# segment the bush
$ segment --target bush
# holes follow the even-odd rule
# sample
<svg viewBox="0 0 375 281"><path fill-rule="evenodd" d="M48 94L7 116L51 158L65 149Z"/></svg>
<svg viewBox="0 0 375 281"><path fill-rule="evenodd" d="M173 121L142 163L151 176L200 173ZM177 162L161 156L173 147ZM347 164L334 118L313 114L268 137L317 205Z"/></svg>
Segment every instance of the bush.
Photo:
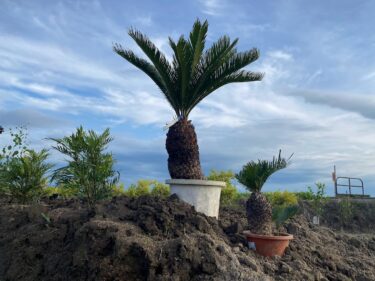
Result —
<svg viewBox="0 0 375 281"><path fill-rule="evenodd" d="M125 191L124 195L132 197L138 197L144 195L148 195L166 197L170 195L170 190L169 186L166 185L155 180L151 180L141 179L142 180L138 180L137 184L131 184L127 190Z"/></svg>
<svg viewBox="0 0 375 281"><path fill-rule="evenodd" d="M151 191L151 195L156 196L164 197L168 197L170 194L170 187L168 185L155 181L153 182L154 186L152 190Z"/></svg>
<svg viewBox="0 0 375 281"><path fill-rule="evenodd" d="M0 180L1 184L11 197L22 203L26 203L39 198L43 192L43 188L46 187L48 180L45 174L54 166L45 162L48 156L47 150L43 149L42 151L36 152L33 150L28 150L19 157L9 158L6 163L0 167Z"/></svg>
<svg viewBox="0 0 375 281"><path fill-rule="evenodd" d="M221 181L225 182L226 186L221 190L221 194L220 203L224 205L230 205L234 203L238 194L239 194L236 187L232 183L235 178L234 172L230 171L221 171L211 170L210 173L207 178L208 180Z"/></svg>
<svg viewBox="0 0 375 281"><path fill-rule="evenodd" d="M131 197L137 197L145 195L149 195L150 194L150 190L149 185L137 184L138 185L132 184L131 184L125 192L125 195Z"/></svg>
<svg viewBox="0 0 375 281"><path fill-rule="evenodd" d="M278 205L273 207L272 214L272 219L275 223L278 230L286 221L294 216L298 213L299 209L298 205L287 205L283 204L285 205Z"/></svg>
<svg viewBox="0 0 375 281"><path fill-rule="evenodd" d="M54 195L58 195L60 197L65 199L77 197L78 195L78 191L72 188L67 188L61 185L59 186L49 186L43 189L43 193L42 196L49 197Z"/></svg>
<svg viewBox="0 0 375 281"><path fill-rule="evenodd" d="M286 206L297 205L298 203L298 198L296 194L292 192L286 191L276 191L272 192L266 192L264 193L267 199L271 204L273 207L278 206Z"/></svg>
<svg viewBox="0 0 375 281"><path fill-rule="evenodd" d="M121 183L119 184L114 186L112 190L112 196L122 196L126 194L125 187L123 183Z"/></svg>
<svg viewBox="0 0 375 281"><path fill-rule="evenodd" d="M21 126L14 129L10 128L8 131L12 139L12 143L5 146L1 149L0 156L0 170L7 171L9 163L13 158L22 157L27 149L26 145L27 139L27 131L26 127ZM0 176L0 194L4 194L9 195L8 186L4 180L4 176Z"/></svg>
<svg viewBox="0 0 375 281"><path fill-rule="evenodd" d="M307 190L309 191L299 192L295 192L296 195L299 200L313 200L314 198L314 192L313 194L312 190Z"/></svg>
<svg viewBox="0 0 375 281"><path fill-rule="evenodd" d="M309 185L308 189L308 193L309 192L313 195L312 204L313 210L314 208L315 215L319 216L323 214L324 207L326 203L327 199L327 197L325 191L326 189L325 184L318 182L316 184L315 182L316 189L315 193L312 188Z"/></svg>
<svg viewBox="0 0 375 281"><path fill-rule="evenodd" d="M96 201L102 199L112 196L112 191L119 179L119 173L113 170L114 161L112 154L104 152L112 140L110 136L109 128L99 135L90 129L87 133L81 126L70 136L59 139L51 138L56 144L53 148L69 157L67 165L54 171L52 179L56 181L58 185L62 185L65 188L76 190L78 196L86 198L90 208L94 208Z"/></svg>

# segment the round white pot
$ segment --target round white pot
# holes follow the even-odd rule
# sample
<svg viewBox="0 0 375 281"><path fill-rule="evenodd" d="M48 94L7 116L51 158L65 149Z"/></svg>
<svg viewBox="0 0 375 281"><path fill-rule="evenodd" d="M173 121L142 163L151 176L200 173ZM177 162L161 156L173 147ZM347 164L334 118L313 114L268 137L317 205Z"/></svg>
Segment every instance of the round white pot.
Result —
<svg viewBox="0 0 375 281"><path fill-rule="evenodd" d="M201 212L208 216L218 218L220 202L221 189L225 186L225 182L215 181L202 180L182 179L170 179L166 180L166 184L169 184L171 189L171 194L177 194L180 199L194 206L197 212Z"/></svg>

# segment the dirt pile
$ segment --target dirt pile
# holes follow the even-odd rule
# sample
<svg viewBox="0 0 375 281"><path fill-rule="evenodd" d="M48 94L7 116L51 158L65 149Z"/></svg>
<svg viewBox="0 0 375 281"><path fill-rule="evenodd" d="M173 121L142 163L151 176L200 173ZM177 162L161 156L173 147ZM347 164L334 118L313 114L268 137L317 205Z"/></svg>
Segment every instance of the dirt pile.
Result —
<svg viewBox="0 0 375 281"><path fill-rule="evenodd" d="M363 220L357 221L354 219L351 223L347 222L348 228L357 230L353 233L346 230L338 230L324 225L320 226L313 225L307 218L312 217L306 208L302 214L297 216L290 220L284 227L284 231L294 235L295 239L291 243L284 256L270 259L261 257L248 250L244 250L251 257L255 264L261 271L269 276L274 280L320 280L324 281L329 280L346 281L353 280L368 281L375 280L375 224L368 223L365 228L365 232L359 233L360 226ZM243 239L239 232L246 228L246 222L245 211L240 209L229 209L227 208L223 210L220 223L232 243L244 244ZM334 212L336 206L327 206L332 211L328 217L323 220L328 224L332 224L336 227L336 219L330 220L330 218L337 218L338 214ZM355 214L360 215L359 203ZM365 214L369 211L363 208ZM369 208L365 203L364 207Z"/></svg>
<svg viewBox="0 0 375 281"><path fill-rule="evenodd" d="M222 208L219 221L196 212L191 206L182 202L173 196L166 199L145 196L135 199L122 197L101 203L95 213L87 211L84 204L77 200L62 201L58 200L45 201L42 205L28 206L2 203L0 207L0 280L178 280L332 280L375 280L375 234L366 233L362 234L336 233L326 227L316 227L308 223L305 216L300 215L286 225L286 229L296 237L284 257L269 259L258 256L246 247L246 242L241 234L242 230L246 228L245 212L239 209Z"/></svg>
<svg viewBox="0 0 375 281"><path fill-rule="evenodd" d="M101 203L95 215L90 213L77 201L51 201L42 206L1 205L0 211L0 280L267 280L263 274L254 270L250 267L244 267L231 248L227 238L216 220L195 212L192 207L173 196L167 199L148 197L141 197L137 199L123 198L115 198L109 202Z"/></svg>

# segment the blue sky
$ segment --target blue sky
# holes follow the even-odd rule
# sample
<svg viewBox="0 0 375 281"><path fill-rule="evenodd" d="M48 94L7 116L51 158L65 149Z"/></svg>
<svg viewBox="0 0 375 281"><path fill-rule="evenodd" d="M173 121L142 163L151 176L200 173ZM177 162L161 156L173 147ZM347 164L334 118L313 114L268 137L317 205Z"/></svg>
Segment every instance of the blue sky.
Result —
<svg viewBox="0 0 375 281"><path fill-rule="evenodd" d="M196 108L190 116L196 128L201 154L202 165L206 174L212 169L230 169L236 172L249 160L272 158L281 148L286 156L295 153L290 167L274 175L266 185L265 190L279 189L302 190L317 181L325 182L331 193L333 187L330 174L335 163L341 176L363 177L370 193L375 194L374 162L375 158L375 36L374 1L323 1L272 1L240 1L218 0L168 1L23 1L1 0L0 5L0 124L5 127L28 124L31 146L37 149L51 146L45 137L59 137L70 134L81 124L86 128L101 131L109 127L115 139L110 148L117 160L116 168L120 171L122 181L128 184L140 178L155 178L162 181L168 178L164 125L173 119L173 112L157 88L148 77L113 52L112 43L119 43L141 54L127 34L129 28L134 27L147 34L167 56L171 55L167 40L169 35L176 38L181 34L188 34L195 19L207 19L209 23L208 46L223 34L240 38L238 49L244 50L254 47L260 48L261 58L247 68L266 73L263 82L227 85L211 95ZM61 156L52 151L51 162L61 163ZM4 145L8 140L6 134L0 138L0 145Z"/></svg>

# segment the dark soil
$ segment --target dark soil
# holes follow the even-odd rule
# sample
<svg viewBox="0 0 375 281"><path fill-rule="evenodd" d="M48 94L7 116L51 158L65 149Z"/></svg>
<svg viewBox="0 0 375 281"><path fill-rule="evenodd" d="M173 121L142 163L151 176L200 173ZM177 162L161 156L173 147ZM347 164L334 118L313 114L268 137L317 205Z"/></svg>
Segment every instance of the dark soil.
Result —
<svg viewBox="0 0 375 281"><path fill-rule="evenodd" d="M0 202L0 280L142 280L174 280L178 281L193 280L342 280L375 280L375 239L374 228L368 226L364 232L333 231L331 227L321 226L317 227L309 223L306 214L299 215L285 225L286 230L296 236L283 258L268 258L260 257L246 247L246 242L241 234L246 227L245 210L240 208L222 208L219 221L196 212L192 207L173 196L165 199L146 196L135 199L123 197L100 203L95 213L88 211L84 203L77 200L46 200L37 205L22 205Z"/></svg>

